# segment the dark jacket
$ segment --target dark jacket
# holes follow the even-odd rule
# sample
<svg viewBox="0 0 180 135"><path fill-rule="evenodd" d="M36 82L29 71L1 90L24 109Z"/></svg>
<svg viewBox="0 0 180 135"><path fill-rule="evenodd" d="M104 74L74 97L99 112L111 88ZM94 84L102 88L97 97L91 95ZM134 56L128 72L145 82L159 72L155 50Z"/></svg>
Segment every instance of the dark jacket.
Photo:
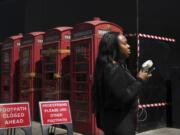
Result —
<svg viewBox="0 0 180 135"><path fill-rule="evenodd" d="M113 135L112 132L117 132L117 134L126 135L131 135L135 134L136 122L136 116L137 110L138 100L137 96L142 87L143 81L139 79L135 79L128 70L128 69L124 67L124 64L118 64L120 63L113 64L109 63L109 64L105 66L103 72L101 81L102 81L100 86L95 93L95 97L96 97L95 101L96 119L98 127L102 129L108 134L109 131L109 134Z"/></svg>

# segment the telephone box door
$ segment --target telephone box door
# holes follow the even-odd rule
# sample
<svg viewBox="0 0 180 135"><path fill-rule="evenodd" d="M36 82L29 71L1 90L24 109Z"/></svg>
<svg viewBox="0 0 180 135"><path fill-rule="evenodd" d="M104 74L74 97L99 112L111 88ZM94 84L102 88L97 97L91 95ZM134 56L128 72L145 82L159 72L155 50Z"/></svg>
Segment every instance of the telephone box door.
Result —
<svg viewBox="0 0 180 135"><path fill-rule="evenodd" d="M57 42L53 44L48 44L44 45L43 50L43 85L42 100L58 100L59 98L59 92L58 88L59 84L59 74L55 74L59 72L57 72L57 53L56 53L58 45L59 42Z"/></svg>
<svg viewBox="0 0 180 135"><path fill-rule="evenodd" d="M82 43L76 42L74 42L72 48L72 56L71 54L72 60L72 76L71 80L72 88L72 100L71 98L72 104L72 113L73 117L74 127L79 132L83 133L87 133L88 130L90 135L92 127L92 123L91 104L91 76L88 75L92 74L89 72L92 70L90 65L92 60L91 45L91 38L83 41L80 42Z"/></svg>
<svg viewBox="0 0 180 135"><path fill-rule="evenodd" d="M11 82L10 84L11 78L10 80L11 76L10 72L11 60L11 50L5 50L7 51L2 51L2 68L1 83L1 87L2 85L1 92L2 90L1 95L2 96L3 96L1 100L3 101L1 102L9 102L10 98L10 93L9 93L11 88L10 86Z"/></svg>
<svg viewBox="0 0 180 135"><path fill-rule="evenodd" d="M33 103L35 99L36 100L34 96L32 96L33 92L34 92L33 83L34 83L33 78L30 74L32 69L31 70L32 66L32 61L31 57L32 53L32 49L29 45L29 47L25 47L21 48L20 55L20 70L21 68L20 73L20 101L28 101L30 103L31 109L31 114L33 119L34 117L34 107Z"/></svg>
<svg viewBox="0 0 180 135"><path fill-rule="evenodd" d="M25 48L21 49L20 58L20 65L21 73L20 71L21 78L20 76L21 81L20 86L22 92L25 92L26 90L30 90L30 89L32 85L32 81L29 75L29 74L31 71L31 62L30 64L31 58L31 48L29 47L30 48ZM21 97L24 98L26 97Z"/></svg>

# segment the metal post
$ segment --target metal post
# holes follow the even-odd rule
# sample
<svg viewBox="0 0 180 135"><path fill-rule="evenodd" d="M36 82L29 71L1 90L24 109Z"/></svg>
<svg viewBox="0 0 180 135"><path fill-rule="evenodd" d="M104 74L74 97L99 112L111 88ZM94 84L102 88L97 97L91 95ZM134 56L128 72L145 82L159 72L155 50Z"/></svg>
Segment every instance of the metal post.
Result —
<svg viewBox="0 0 180 135"><path fill-rule="evenodd" d="M51 125L45 126L41 125L42 135L55 135L55 133L56 127L55 127ZM67 135L73 135L73 127L72 123L68 124L62 124L66 126L67 130Z"/></svg>
<svg viewBox="0 0 180 135"><path fill-rule="evenodd" d="M0 135L4 135L5 129L0 129Z"/></svg>
<svg viewBox="0 0 180 135"><path fill-rule="evenodd" d="M67 128L67 135L73 135L73 127L72 123L68 124L65 124L65 125Z"/></svg>
<svg viewBox="0 0 180 135"><path fill-rule="evenodd" d="M46 126L41 125L41 127L42 135L49 135L49 131L50 125Z"/></svg>
<svg viewBox="0 0 180 135"><path fill-rule="evenodd" d="M20 128L24 131L25 135L32 135L32 126L28 127L22 128Z"/></svg>

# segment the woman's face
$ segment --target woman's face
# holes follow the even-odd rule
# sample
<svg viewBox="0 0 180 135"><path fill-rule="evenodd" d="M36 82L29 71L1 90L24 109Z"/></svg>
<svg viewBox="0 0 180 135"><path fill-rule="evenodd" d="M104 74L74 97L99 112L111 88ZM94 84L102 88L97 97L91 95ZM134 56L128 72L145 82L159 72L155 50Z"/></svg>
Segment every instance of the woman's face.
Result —
<svg viewBox="0 0 180 135"><path fill-rule="evenodd" d="M130 46L127 42L127 40L125 36L124 35L120 35L118 36L119 42L119 46L121 54L127 58L128 58L131 53L130 48Z"/></svg>

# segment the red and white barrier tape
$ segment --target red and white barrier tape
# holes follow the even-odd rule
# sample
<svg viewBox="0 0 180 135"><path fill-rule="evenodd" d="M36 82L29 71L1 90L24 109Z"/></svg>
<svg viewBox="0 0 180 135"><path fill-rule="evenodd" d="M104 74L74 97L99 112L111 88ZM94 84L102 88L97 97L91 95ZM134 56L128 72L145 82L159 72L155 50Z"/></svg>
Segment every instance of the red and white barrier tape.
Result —
<svg viewBox="0 0 180 135"><path fill-rule="evenodd" d="M150 108L157 107L161 107L169 105L169 103L163 102L162 103L158 103L150 104L140 104L139 103L138 108L142 109L140 108Z"/></svg>
<svg viewBox="0 0 180 135"><path fill-rule="evenodd" d="M141 34L140 32L139 36L141 37L153 39L161 40L171 42L176 42L176 40L172 38L163 37L159 36L146 34Z"/></svg>
<svg viewBox="0 0 180 135"><path fill-rule="evenodd" d="M139 33L139 35L137 36L151 39L155 39L159 40L171 42L175 42L177 41L173 38L161 37L162 36L152 35ZM126 34L126 36L133 37L131 36L136 36L136 34Z"/></svg>

